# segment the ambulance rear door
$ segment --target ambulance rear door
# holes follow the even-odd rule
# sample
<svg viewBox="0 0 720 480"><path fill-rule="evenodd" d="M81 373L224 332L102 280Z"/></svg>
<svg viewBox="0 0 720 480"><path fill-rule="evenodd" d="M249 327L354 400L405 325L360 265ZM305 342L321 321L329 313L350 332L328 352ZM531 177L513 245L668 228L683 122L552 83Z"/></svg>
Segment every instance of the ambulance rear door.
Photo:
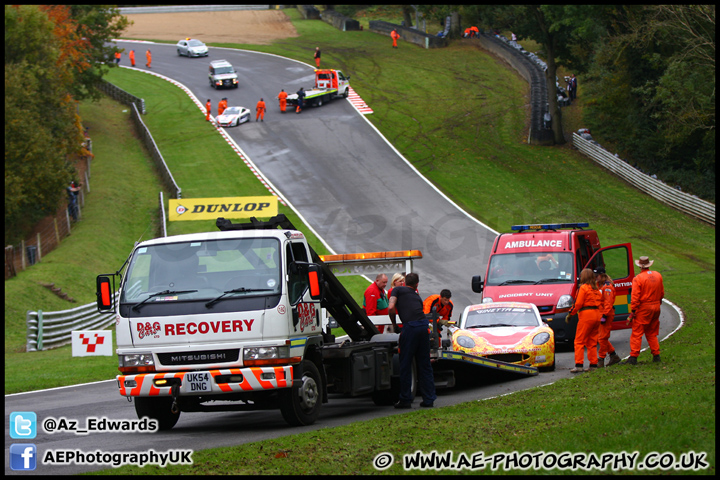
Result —
<svg viewBox="0 0 720 480"><path fill-rule="evenodd" d="M632 283L634 276L633 256L630 242L629 243L605 247L598 250L591 258L585 267L595 269L599 267L604 267L607 273L613 281L616 292L616 297L614 307L615 313L613 329L629 328L625 325L627 317L630 312L631 294Z"/></svg>

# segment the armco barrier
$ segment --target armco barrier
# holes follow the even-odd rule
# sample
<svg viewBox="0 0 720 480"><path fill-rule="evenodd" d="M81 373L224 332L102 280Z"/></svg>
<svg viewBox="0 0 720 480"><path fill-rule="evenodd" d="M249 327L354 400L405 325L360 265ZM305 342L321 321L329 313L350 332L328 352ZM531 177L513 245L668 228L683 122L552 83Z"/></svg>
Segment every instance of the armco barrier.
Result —
<svg viewBox="0 0 720 480"><path fill-rule="evenodd" d="M544 72L536 62L516 49L491 35L481 34L477 40L484 49L490 51L504 60L526 80L530 86L531 117L528 143L535 145L554 145L553 131L543 127L543 117L547 109L547 83Z"/></svg>
<svg viewBox="0 0 720 480"><path fill-rule="evenodd" d="M699 198L673 188L660 181L649 176L639 171L614 155L608 152L594 142L585 139L573 132L573 146L596 162L625 180L632 185L660 201L674 208L715 226L715 205Z"/></svg>
<svg viewBox="0 0 720 480"><path fill-rule="evenodd" d="M151 156L159 172L165 187L170 191L173 198L180 199L182 193L181 189L177 184L159 149L154 141L151 133L142 120L140 112L145 113L145 104L144 100L126 92L118 87L104 80L99 85L99 89L112 98L133 108L131 116L138 132Z"/></svg>
<svg viewBox="0 0 720 480"><path fill-rule="evenodd" d="M369 21L369 30L377 33L384 34L389 36L392 30L396 30L400 36L401 39L407 42L415 44L427 49L445 47L449 44L447 39L424 33L415 29L394 24L382 21Z"/></svg>
<svg viewBox="0 0 720 480"><path fill-rule="evenodd" d="M325 10L320 15L322 20L338 29L342 31L347 31L360 30L360 25L358 21L332 10Z"/></svg>
<svg viewBox="0 0 720 480"><path fill-rule="evenodd" d="M73 309L53 312L28 311L26 315L27 332L26 347L27 352L46 350L63 346L71 343L71 332L78 330L100 330L111 326L115 321L115 312L98 314L96 303L90 303Z"/></svg>

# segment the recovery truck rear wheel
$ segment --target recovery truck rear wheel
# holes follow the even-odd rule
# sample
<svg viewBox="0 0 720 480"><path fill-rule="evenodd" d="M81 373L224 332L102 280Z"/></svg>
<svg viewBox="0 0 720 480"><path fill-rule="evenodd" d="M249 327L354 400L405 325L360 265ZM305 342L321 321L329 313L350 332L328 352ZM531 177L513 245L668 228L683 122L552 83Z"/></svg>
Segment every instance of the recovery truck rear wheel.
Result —
<svg viewBox="0 0 720 480"><path fill-rule="evenodd" d="M317 419L322 402L322 379L317 367L312 361L305 360L297 367L301 369L301 383L298 385L280 392L280 409L283 417L287 423L293 426L312 425Z"/></svg>
<svg viewBox="0 0 720 480"><path fill-rule="evenodd" d="M159 430L169 430L173 428L179 419L180 413L179 409L176 414L172 412L173 397L134 397L134 402L135 408L138 418L148 417L158 421L158 426Z"/></svg>

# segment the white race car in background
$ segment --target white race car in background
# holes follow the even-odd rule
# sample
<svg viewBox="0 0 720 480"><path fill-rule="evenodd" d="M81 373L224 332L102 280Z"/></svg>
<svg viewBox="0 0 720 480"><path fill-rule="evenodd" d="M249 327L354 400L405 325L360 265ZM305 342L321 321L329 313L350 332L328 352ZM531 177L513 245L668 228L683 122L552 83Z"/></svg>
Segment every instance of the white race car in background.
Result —
<svg viewBox="0 0 720 480"><path fill-rule="evenodd" d="M249 109L239 106L231 106L224 110L223 114L218 116L216 120L220 126L225 127L237 126L242 123L248 122L250 121L251 113Z"/></svg>

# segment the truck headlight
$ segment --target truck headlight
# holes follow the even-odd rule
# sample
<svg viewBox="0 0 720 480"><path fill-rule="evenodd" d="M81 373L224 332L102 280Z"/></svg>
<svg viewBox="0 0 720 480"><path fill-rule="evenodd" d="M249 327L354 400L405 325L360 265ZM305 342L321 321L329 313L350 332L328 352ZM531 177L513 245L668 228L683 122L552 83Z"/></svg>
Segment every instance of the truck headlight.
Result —
<svg viewBox="0 0 720 480"><path fill-rule="evenodd" d="M137 353L135 354L118 354L118 361L119 365L118 368L121 372L126 374L146 372L155 372L155 367L152 354L146 353Z"/></svg>
<svg viewBox="0 0 720 480"><path fill-rule="evenodd" d="M264 366L275 365L294 364L298 363L303 359L300 357L289 357L290 352L288 346L266 346L262 347L249 347L243 349L243 364L246 366Z"/></svg>
<svg viewBox="0 0 720 480"><path fill-rule="evenodd" d="M483 303L493 303L493 301L494 301L492 297L483 297L482 302Z"/></svg>
<svg viewBox="0 0 720 480"><path fill-rule="evenodd" d="M571 308L573 304L573 299L571 295L562 295L559 299L556 306L556 310L567 309Z"/></svg>

